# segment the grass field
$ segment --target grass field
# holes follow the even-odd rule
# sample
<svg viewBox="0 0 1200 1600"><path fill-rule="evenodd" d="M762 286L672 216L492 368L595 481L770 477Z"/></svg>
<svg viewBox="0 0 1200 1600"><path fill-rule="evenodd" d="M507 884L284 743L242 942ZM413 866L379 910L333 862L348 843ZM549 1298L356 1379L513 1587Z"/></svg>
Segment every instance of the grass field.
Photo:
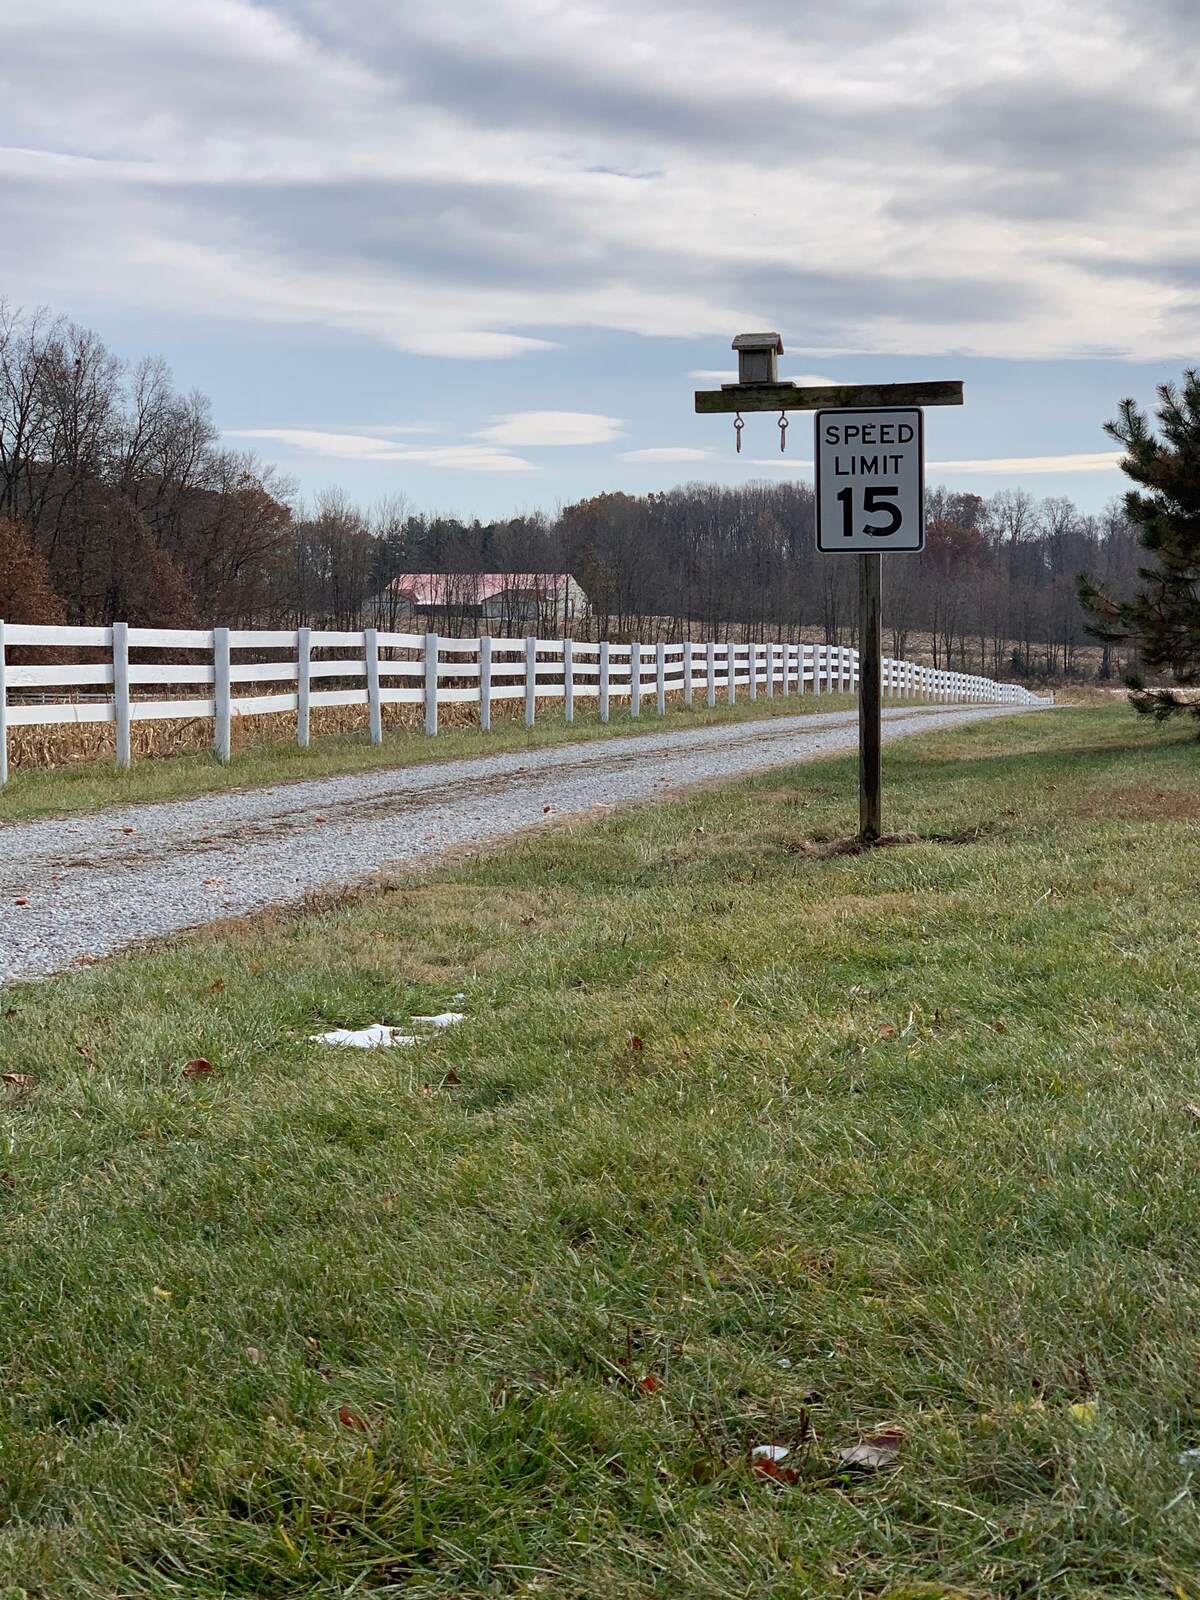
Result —
<svg viewBox="0 0 1200 1600"><path fill-rule="evenodd" d="M614 705L611 722L602 725L595 709L584 710L567 726L561 707L540 706L534 728L527 729L514 702L502 702L486 734L463 715L460 723L446 721L435 739L408 727L388 728L381 745L372 745L365 730L315 735L308 751L297 748L292 733L275 732L283 718L251 718L259 734L249 737L240 734L232 761L222 766L211 753L184 753L137 760L127 773L116 769L111 757L59 765L12 767L8 784L0 790L0 823L128 805L396 767L658 731L679 731L722 723L854 709L858 697L846 694L762 697L751 703L744 693L736 704L708 707L701 701L689 709L669 698L664 718L657 717L652 698L637 721L630 719L628 706Z"/></svg>
<svg viewBox="0 0 1200 1600"><path fill-rule="evenodd" d="M0 1161L0 1596L45 1600L110 1597L556 1596L583 1597L1200 1597L1200 1391L1200 746L1114 710L1082 709L995 721L888 749L888 824L920 842L856 857L827 848L852 828L854 766L833 760L531 837L495 856L288 918L236 926L4 995L0 1045L8 1084ZM307 1044L319 1026L394 1021L451 1006L467 1019L415 1048L367 1053ZM838 1452L883 1435L881 1470L850 1470ZM754 1469L749 1453L762 1443L790 1447L775 1477Z"/></svg>

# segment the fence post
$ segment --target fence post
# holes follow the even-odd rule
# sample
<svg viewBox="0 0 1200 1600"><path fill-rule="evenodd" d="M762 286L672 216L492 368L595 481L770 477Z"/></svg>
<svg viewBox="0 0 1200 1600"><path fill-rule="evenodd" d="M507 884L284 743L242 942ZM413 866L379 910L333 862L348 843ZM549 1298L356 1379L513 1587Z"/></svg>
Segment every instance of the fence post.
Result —
<svg viewBox="0 0 1200 1600"><path fill-rule="evenodd" d="M364 650L366 670L366 682L371 744L378 745L382 743L382 710L378 637L378 630L372 627L364 630Z"/></svg>
<svg viewBox="0 0 1200 1600"><path fill-rule="evenodd" d="M527 636L525 642L525 727L534 727L536 714L537 662L537 636Z"/></svg>
<svg viewBox="0 0 1200 1600"><path fill-rule="evenodd" d="M736 701L736 648L732 641L727 641L726 646L727 681L727 700L729 705L734 705Z"/></svg>
<svg viewBox="0 0 1200 1600"><path fill-rule="evenodd" d="M215 706L214 751L219 762L228 763L231 755L231 686L230 631L226 626L213 629L214 698Z"/></svg>
<svg viewBox="0 0 1200 1600"><path fill-rule="evenodd" d="M6 649L5 642L5 623L0 619L0 788L7 784L8 774L7 725Z"/></svg>
<svg viewBox="0 0 1200 1600"><path fill-rule="evenodd" d="M774 698L775 659L773 642L768 641L766 645L766 698ZM786 683L785 681L784 693L786 694Z"/></svg>
<svg viewBox="0 0 1200 1600"><path fill-rule="evenodd" d="M297 628L297 743L299 748L308 749L310 742L311 647L311 630L307 625Z"/></svg>
<svg viewBox="0 0 1200 1600"><path fill-rule="evenodd" d="M116 765L123 771L131 768L131 715L129 669L128 624L121 622L113 622L111 632Z"/></svg>
<svg viewBox="0 0 1200 1600"><path fill-rule="evenodd" d="M490 634L480 635L479 644L480 684L480 729L485 732L490 730L491 701L492 640Z"/></svg>
<svg viewBox="0 0 1200 1600"><path fill-rule="evenodd" d="M564 705L564 715L565 721L569 726L574 721L573 656L573 640L569 637L563 640Z"/></svg>
<svg viewBox="0 0 1200 1600"><path fill-rule="evenodd" d="M659 641L656 645L656 679L657 713L660 718L665 715L665 699L666 693L665 676L666 672L665 651L665 642Z"/></svg>
<svg viewBox="0 0 1200 1600"><path fill-rule="evenodd" d="M693 704L693 680L694 659L692 642L689 638L684 644L683 660L684 678L683 694L685 707L690 709Z"/></svg>
<svg viewBox="0 0 1200 1600"><path fill-rule="evenodd" d="M425 636L424 680L424 730L426 735L432 737L438 734L438 687L439 637L437 633L427 632Z"/></svg>
<svg viewBox="0 0 1200 1600"><path fill-rule="evenodd" d="M630 714L632 719L638 719L640 715L641 681L641 648L639 642L632 642L630 649Z"/></svg>
<svg viewBox="0 0 1200 1600"><path fill-rule="evenodd" d="M600 642L599 657L599 713L601 723L608 723L610 713L610 642L604 639Z"/></svg>
<svg viewBox="0 0 1200 1600"><path fill-rule="evenodd" d="M747 658L749 681L749 699L754 702L757 698L758 652L757 643L747 642Z"/></svg>
<svg viewBox="0 0 1200 1600"><path fill-rule="evenodd" d="M708 641L706 645L706 699L708 707L714 707L716 702L716 686L715 657L716 649L714 641Z"/></svg>

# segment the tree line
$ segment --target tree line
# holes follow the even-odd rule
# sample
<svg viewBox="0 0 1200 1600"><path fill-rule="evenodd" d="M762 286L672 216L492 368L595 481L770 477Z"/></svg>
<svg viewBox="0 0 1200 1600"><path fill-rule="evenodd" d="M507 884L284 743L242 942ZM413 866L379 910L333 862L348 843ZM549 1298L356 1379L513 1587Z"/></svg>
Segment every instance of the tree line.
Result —
<svg viewBox="0 0 1200 1600"><path fill-rule="evenodd" d="M305 503L270 464L222 444L207 397L179 390L161 359L123 363L94 332L41 310L27 315L0 301L0 615L10 620L99 624L359 627L370 621L394 628L403 618L388 583L402 571L571 572L589 597L591 635L778 639L804 631L834 643L852 643L856 616L856 564L816 554L812 488L792 481L730 487L695 483L651 495L604 494L546 513L483 522L414 512L400 494L365 509L334 488ZM938 488L928 493L926 550L885 561L885 616L893 655L920 653L938 665L993 675L1053 678L1097 671L1105 678L1128 666L1133 646L1087 640L1076 575L1087 570L1115 596L1132 592L1139 563L1138 529L1119 502L1099 515L1084 514L1069 500L1008 489L987 497ZM470 618L451 614L431 620L443 631L471 631Z"/></svg>

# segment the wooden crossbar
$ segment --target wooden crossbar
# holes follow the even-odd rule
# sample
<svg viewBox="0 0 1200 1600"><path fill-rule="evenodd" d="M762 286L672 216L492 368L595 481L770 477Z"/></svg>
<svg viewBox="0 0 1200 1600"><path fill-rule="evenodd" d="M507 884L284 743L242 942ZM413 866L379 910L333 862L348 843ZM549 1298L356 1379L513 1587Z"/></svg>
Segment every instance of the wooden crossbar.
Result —
<svg viewBox="0 0 1200 1600"><path fill-rule="evenodd" d="M695 411L702 414L766 411L780 411L960 405L964 403L962 381L936 380L927 382L878 384L801 386L791 383L765 384L728 384L717 390L695 391Z"/></svg>

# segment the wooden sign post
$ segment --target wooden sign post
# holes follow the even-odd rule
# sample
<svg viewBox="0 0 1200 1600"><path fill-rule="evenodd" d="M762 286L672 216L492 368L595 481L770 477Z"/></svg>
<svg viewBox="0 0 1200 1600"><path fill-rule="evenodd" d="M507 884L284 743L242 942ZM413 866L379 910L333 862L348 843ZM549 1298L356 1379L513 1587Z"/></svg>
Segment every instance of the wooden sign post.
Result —
<svg viewBox="0 0 1200 1600"><path fill-rule="evenodd" d="M739 382L695 394L695 409L699 414L733 413L739 453L744 412L779 411L780 449L786 449L788 411L816 411L815 446L817 549L826 554L857 554L859 558L858 614L860 770L860 840L873 845L882 834L882 552L919 552L924 545L923 407L963 404L963 384L958 381L805 387L777 380L776 357L784 351L778 333L738 335L732 346L739 354Z"/></svg>

